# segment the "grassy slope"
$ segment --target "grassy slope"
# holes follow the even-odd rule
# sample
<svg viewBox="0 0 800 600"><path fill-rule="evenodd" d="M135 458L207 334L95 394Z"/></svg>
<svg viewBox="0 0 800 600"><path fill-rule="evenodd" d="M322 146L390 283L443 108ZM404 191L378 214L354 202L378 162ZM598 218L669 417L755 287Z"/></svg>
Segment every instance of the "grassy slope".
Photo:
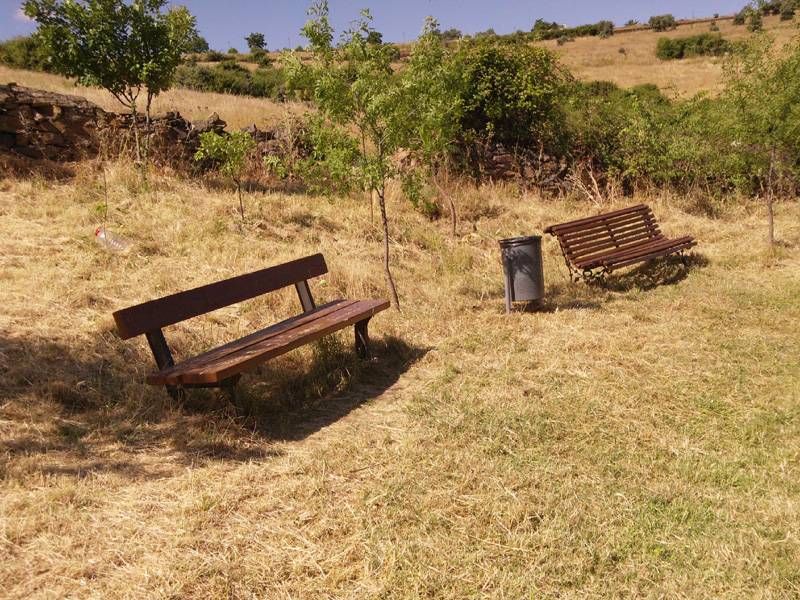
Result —
<svg viewBox="0 0 800 600"><path fill-rule="evenodd" d="M111 227L134 240L130 256L108 255L91 242L102 194L89 168L71 185L9 180L0 182L0 242L3 311L0 315L0 554L0 587L8 597L94 596L99 597L502 597L596 595L795 597L800 593L800 478L799 282L800 208L795 202L778 206L780 247L774 256L765 254L761 207L729 207L718 220L687 213L678 202L650 198L668 233L697 235L701 257L685 278L673 262L655 273L675 283L652 287L641 270L620 276L606 290L568 282L556 244L545 239L548 311L504 316L497 238L532 231L591 209L494 188L460 192L458 201L465 219L458 240L449 239L446 223L429 223L394 197L393 249L405 311L384 313L372 322L379 361L361 370L349 352L350 333L338 344L295 352L245 379L244 392L257 417L242 422L214 394L194 394L190 406L180 409L140 382L151 365L143 341L123 342L112 333L111 311L134 302L320 250L327 256L332 273L313 286L318 298L383 295L379 238L365 202L267 194L248 196L248 223L240 232L232 194L170 179L155 180L152 193L137 193L134 174L120 166L110 172ZM289 293L234 307L168 331L180 355L195 352L298 310Z"/></svg>
<svg viewBox="0 0 800 600"><path fill-rule="evenodd" d="M593 37L578 38L573 42L559 46L552 40L541 44L555 51L577 77L586 80L608 80L625 87L654 82L663 90L674 95L692 95L701 91L717 92L721 89L722 59L702 57L677 61L660 61L654 56L659 37L679 37L709 32L709 23L680 25L675 31L665 32L640 31L620 33L606 40ZM187 90L173 90L156 99L155 111L177 110L192 119L204 118L212 111L216 111L235 127L274 122L283 114L287 107L267 100L200 93ZM81 94L109 110L119 111L119 105L104 91L87 88L78 88L61 78L44 74L13 70L0 65L0 82L14 81L20 84L61 92ZM797 21L780 22L778 17L767 17L764 21L766 30L782 43L797 35ZM744 26L734 26L731 20L719 20L720 33L730 40L742 39L750 35ZM239 62L248 68L255 69L256 64ZM299 106L289 104L290 110L301 110ZM273 53L273 58L279 61L279 53ZM620 53L620 48L625 48L625 54Z"/></svg>
<svg viewBox="0 0 800 600"><path fill-rule="evenodd" d="M154 102L153 110L154 114L170 111L178 111L189 120L206 119L212 112L216 112L234 128L240 128L255 123L259 126L274 124L291 112L306 110L298 103L277 103L266 99L199 92L183 89L174 89L160 95ZM14 82L20 85L62 93L83 96L107 110L117 112L125 112L120 104L109 94L101 89L78 86L70 81L56 75L11 69L0 64L0 83Z"/></svg>
<svg viewBox="0 0 800 600"><path fill-rule="evenodd" d="M544 46L553 49L577 77L586 80L608 80L625 87L648 83L655 83L664 91L677 95L692 95L701 91L717 92L721 89L722 59L709 57L701 57L676 61L662 61L656 58L655 52L658 39L662 37L682 37L709 32L709 23L685 24L673 31L665 32L642 31L617 34L605 40L587 37L559 46L553 41L543 42ZM797 21L781 22L776 16L764 18L765 29L782 44L797 34ZM722 35L731 40L743 39L750 35L745 26L734 26L732 20L720 20L718 24ZM625 48L625 54L620 53L620 48Z"/></svg>

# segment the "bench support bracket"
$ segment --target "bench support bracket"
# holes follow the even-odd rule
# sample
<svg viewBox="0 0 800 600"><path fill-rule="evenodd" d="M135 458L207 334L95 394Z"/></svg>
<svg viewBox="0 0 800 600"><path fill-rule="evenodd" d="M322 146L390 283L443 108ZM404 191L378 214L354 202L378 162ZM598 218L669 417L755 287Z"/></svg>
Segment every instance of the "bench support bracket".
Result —
<svg viewBox="0 0 800 600"><path fill-rule="evenodd" d="M159 329L146 333L146 337L157 366L161 370L174 366L175 364L174 360L162 330ZM166 385L166 389L169 395L176 401L182 401L184 398L183 390L176 386L170 385Z"/></svg>
<svg viewBox="0 0 800 600"><path fill-rule="evenodd" d="M358 357L365 360L371 358L371 352L370 354L368 329L369 319L366 319L355 324L354 328L355 332L355 350Z"/></svg>

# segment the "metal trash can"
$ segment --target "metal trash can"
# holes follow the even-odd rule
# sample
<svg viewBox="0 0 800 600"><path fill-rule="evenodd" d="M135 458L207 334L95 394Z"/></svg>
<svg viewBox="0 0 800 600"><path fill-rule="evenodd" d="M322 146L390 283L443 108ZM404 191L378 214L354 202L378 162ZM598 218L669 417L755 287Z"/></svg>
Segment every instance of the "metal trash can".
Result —
<svg viewBox="0 0 800 600"><path fill-rule="evenodd" d="M529 302L538 301L544 298L545 292L542 261L541 236L526 236L499 240L505 277L505 295L506 313L511 312L513 302Z"/></svg>

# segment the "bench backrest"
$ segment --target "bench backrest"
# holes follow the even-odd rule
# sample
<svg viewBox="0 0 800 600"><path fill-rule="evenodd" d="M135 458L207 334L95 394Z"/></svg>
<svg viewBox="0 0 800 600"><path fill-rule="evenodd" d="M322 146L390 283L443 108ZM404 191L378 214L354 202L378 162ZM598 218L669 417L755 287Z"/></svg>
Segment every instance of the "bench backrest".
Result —
<svg viewBox="0 0 800 600"><path fill-rule="evenodd" d="M191 318L295 284L305 311L315 307L306 280L328 273L328 269L322 253L308 257L178 293L118 311L113 314L120 336L125 339L152 332Z"/></svg>
<svg viewBox="0 0 800 600"><path fill-rule="evenodd" d="M564 223L546 228L545 232L558 238L566 259L572 262L616 249L622 249L641 242L664 238L652 210L643 203L629 208Z"/></svg>

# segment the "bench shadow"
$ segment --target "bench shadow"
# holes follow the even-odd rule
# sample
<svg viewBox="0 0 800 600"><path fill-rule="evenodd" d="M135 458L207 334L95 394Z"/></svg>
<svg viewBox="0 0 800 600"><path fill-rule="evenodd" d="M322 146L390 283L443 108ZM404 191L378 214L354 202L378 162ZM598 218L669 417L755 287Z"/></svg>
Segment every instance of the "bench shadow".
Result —
<svg viewBox="0 0 800 600"><path fill-rule="evenodd" d="M679 256L674 255L649 261L636 268L617 275L613 274L592 284L592 286L615 292L626 292L634 290L647 291L663 286L672 285L679 283L688 277L693 269L706 267L710 262L703 254L694 252L686 255L683 259Z"/></svg>
<svg viewBox="0 0 800 600"><path fill-rule="evenodd" d="M280 370L268 363L253 375L243 379L239 407L255 432L273 441L299 441L331 425L366 403L384 395L412 365L426 355L429 349L411 346L398 337L390 336L371 342L371 358L364 362L335 338L329 338L313 347L313 358L311 363L295 371L284 364Z"/></svg>
<svg viewBox="0 0 800 600"><path fill-rule="evenodd" d="M23 477L40 473L78 477L107 472L134 480L163 477L180 468L222 462L242 462L271 459L285 454L278 441L300 440L346 416L351 411L388 390L412 364L427 352L393 337L373 341L375 360L363 364L345 344L314 352L310 362L307 353L293 352L261 372L246 376L239 387L255 409L242 413L233 406L224 392L194 389L184 404L175 403L162 389L142 383L152 361L145 348L123 342L112 333L98 333L89 345L84 339L58 342L0 333L0 477ZM271 376L270 385L258 385L263 375Z"/></svg>

